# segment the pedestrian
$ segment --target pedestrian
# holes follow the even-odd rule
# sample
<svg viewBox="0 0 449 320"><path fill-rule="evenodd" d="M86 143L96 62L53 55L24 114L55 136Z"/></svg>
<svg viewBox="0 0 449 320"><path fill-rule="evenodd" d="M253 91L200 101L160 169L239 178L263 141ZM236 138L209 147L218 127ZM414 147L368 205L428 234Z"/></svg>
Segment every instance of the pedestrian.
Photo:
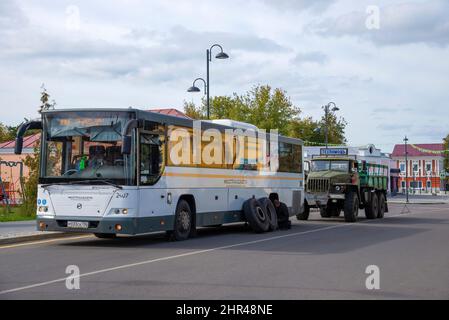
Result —
<svg viewBox="0 0 449 320"><path fill-rule="evenodd" d="M278 219L278 225L280 230L286 230L291 229L291 222L289 219L289 212L288 208L285 203L280 202L278 199L274 199L274 204Z"/></svg>

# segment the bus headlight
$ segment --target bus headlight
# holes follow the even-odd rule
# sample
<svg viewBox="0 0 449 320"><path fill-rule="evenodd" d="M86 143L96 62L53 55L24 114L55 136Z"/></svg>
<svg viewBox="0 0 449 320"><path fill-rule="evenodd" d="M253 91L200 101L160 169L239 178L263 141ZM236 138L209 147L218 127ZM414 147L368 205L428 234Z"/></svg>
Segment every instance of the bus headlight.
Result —
<svg viewBox="0 0 449 320"><path fill-rule="evenodd" d="M38 209L39 212L42 213L47 213L49 210L48 206L39 206Z"/></svg>
<svg viewBox="0 0 449 320"><path fill-rule="evenodd" d="M122 213L126 215L127 213L128 215L128 209L126 208L124 209L122 209Z"/></svg>

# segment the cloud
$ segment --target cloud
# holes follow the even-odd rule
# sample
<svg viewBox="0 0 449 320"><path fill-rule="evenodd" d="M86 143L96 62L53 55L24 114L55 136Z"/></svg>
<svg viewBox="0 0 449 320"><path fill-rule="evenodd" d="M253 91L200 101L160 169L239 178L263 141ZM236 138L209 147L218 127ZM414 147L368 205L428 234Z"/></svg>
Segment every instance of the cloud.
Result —
<svg viewBox="0 0 449 320"><path fill-rule="evenodd" d="M328 7L336 1L334 0L263 0L264 3L282 11L289 10L301 11L302 10L314 10L312 11L322 10Z"/></svg>
<svg viewBox="0 0 449 320"><path fill-rule="evenodd" d="M321 52L317 51L312 51L310 52L303 52L297 53L295 57L291 60L292 63L296 65L301 65L305 63L313 63L321 65L325 64L328 61L329 57L325 54Z"/></svg>
<svg viewBox="0 0 449 320"><path fill-rule="evenodd" d="M437 0L418 3L405 3L386 6L380 8L380 29L368 29L365 24L369 14L361 11L356 11L342 15L334 19L327 19L321 22L308 25L308 30L323 36L332 36L336 37L351 36L371 41L376 44L381 45L398 45L414 43L425 43L431 45L446 46L449 42L449 21L448 17L449 7L449 2L444 0Z"/></svg>

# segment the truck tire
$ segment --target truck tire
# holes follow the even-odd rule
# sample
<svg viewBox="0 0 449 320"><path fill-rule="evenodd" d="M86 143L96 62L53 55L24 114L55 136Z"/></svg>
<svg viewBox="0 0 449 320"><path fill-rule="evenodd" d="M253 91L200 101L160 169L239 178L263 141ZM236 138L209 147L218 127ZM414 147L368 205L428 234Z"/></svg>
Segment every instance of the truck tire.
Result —
<svg viewBox="0 0 449 320"><path fill-rule="evenodd" d="M262 198L258 200L258 201L262 207L263 208L264 208L268 216L269 220L269 231L273 231L278 229L278 219L276 211L272 201L270 199L266 198Z"/></svg>
<svg viewBox="0 0 449 320"><path fill-rule="evenodd" d="M378 200L379 203L378 210L377 218L382 219L386 210L386 201L384 193L379 193Z"/></svg>
<svg viewBox="0 0 449 320"><path fill-rule="evenodd" d="M379 205L379 201L376 193L371 193L370 201L366 204L365 211L365 215L367 219L375 219L378 217Z"/></svg>
<svg viewBox="0 0 449 320"><path fill-rule="evenodd" d="M182 241L187 240L192 233L194 227L192 224L193 219L192 218L192 212L190 206L186 200L180 200L176 208L175 217L174 227L173 231L169 231L168 233L170 240L177 241Z"/></svg>
<svg viewBox="0 0 449 320"><path fill-rule="evenodd" d="M100 239L115 239L117 237L116 234L110 233L112 234L104 233L94 233L94 236Z"/></svg>
<svg viewBox="0 0 449 320"><path fill-rule="evenodd" d="M322 218L329 218L331 217L331 213L329 207L329 206L325 207L320 208L320 214Z"/></svg>
<svg viewBox="0 0 449 320"><path fill-rule="evenodd" d="M262 233L268 231L269 227L269 219L268 215L266 211L256 199L252 198L248 200L243 204L243 211L248 223L253 230L257 233Z"/></svg>
<svg viewBox="0 0 449 320"><path fill-rule="evenodd" d="M329 207L329 212L331 217L339 217L341 213L341 209L339 208L337 204L333 204Z"/></svg>
<svg viewBox="0 0 449 320"><path fill-rule="evenodd" d="M356 222L357 220L358 213L359 207L359 202L358 197L356 192L349 192L346 196L344 206L344 217L346 222Z"/></svg>
<svg viewBox="0 0 449 320"><path fill-rule="evenodd" d="M296 215L297 219L298 220L303 221L308 220L310 213L310 208L307 202L305 202L304 205L304 210L303 212Z"/></svg>

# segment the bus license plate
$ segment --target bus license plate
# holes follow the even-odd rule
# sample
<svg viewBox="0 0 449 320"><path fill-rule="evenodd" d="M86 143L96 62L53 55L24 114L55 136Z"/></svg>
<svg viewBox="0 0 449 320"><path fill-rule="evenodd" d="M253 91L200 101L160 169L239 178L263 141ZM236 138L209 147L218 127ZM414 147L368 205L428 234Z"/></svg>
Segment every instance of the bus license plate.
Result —
<svg viewBox="0 0 449 320"><path fill-rule="evenodd" d="M89 227L89 222L73 221L68 221L67 223L67 227L69 228L84 229L88 229Z"/></svg>

